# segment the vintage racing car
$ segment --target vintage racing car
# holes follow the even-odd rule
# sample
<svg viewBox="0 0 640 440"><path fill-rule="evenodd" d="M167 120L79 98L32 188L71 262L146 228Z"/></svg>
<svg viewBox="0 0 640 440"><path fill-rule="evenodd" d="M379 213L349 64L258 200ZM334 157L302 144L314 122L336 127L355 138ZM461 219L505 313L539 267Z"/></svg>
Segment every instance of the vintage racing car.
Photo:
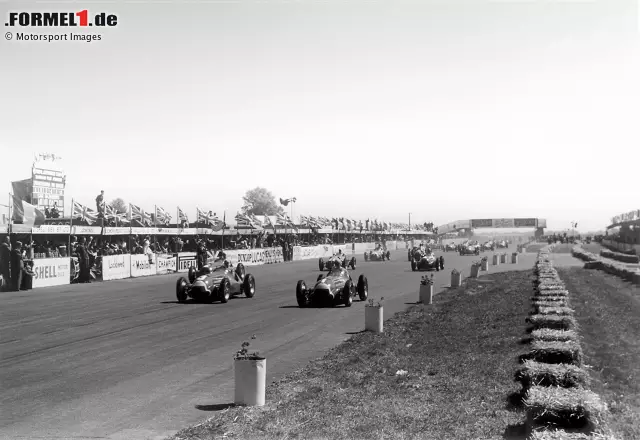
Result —
<svg viewBox="0 0 640 440"><path fill-rule="evenodd" d="M453 242L446 244L444 247L444 251L456 251L457 247L458 246L454 243Z"/></svg>
<svg viewBox="0 0 640 440"><path fill-rule="evenodd" d="M296 287L296 298L299 307L316 306L329 306L334 307L339 304L344 304L346 308L351 306L354 298L357 294L362 302L368 298L368 279L362 274L359 276L357 285L354 285L352 278L347 269L343 268L337 261L327 274L320 274L313 288L308 288L304 280L299 280Z"/></svg>
<svg viewBox="0 0 640 440"><path fill-rule="evenodd" d="M366 251L364 254L364 261L381 261L390 260L390 251L386 250L385 248L378 244L374 250Z"/></svg>
<svg viewBox="0 0 640 440"><path fill-rule="evenodd" d="M498 248L508 248L508 242L506 240L502 240L498 242L497 245Z"/></svg>
<svg viewBox="0 0 640 440"><path fill-rule="evenodd" d="M476 244L472 244L468 243L468 244L461 245L459 249L459 254L462 255L479 255L480 253L480 245Z"/></svg>
<svg viewBox="0 0 640 440"><path fill-rule="evenodd" d="M488 241L482 244L482 250L491 250L491 251L495 250L495 242L493 241Z"/></svg>
<svg viewBox="0 0 640 440"><path fill-rule="evenodd" d="M183 277L179 278L176 285L176 297L179 302L185 302L189 297L197 301L204 301L209 302L220 301L223 303L227 303L231 296L244 293L249 299L255 295L255 280L252 274L246 274L244 265L240 263L234 268L228 261L224 261L224 263L215 267L206 264L199 272L193 266L189 267L188 280Z"/></svg>
<svg viewBox="0 0 640 440"><path fill-rule="evenodd" d="M343 268L349 267L355 270L356 266L356 258L352 257L349 261L346 255L340 249L339 252L335 254L329 259L319 258L319 271L329 270L332 266L334 261L338 261Z"/></svg>
<svg viewBox="0 0 640 440"><path fill-rule="evenodd" d="M411 267L412 271L416 271L434 269L437 271L444 270L444 256L436 257L433 252L424 252L418 249L413 255L411 261Z"/></svg>

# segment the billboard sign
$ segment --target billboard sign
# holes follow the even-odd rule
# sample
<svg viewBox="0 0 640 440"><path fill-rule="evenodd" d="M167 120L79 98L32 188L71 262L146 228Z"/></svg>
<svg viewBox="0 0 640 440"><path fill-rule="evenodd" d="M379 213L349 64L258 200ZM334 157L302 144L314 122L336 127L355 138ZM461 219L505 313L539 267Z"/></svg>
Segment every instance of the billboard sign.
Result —
<svg viewBox="0 0 640 440"><path fill-rule="evenodd" d="M65 204L64 201L64 192L66 181L66 176L61 168L59 160L60 158L52 154L37 154L35 158L32 169L32 204L42 211L46 208L51 209L55 204L60 213L64 213Z"/></svg>

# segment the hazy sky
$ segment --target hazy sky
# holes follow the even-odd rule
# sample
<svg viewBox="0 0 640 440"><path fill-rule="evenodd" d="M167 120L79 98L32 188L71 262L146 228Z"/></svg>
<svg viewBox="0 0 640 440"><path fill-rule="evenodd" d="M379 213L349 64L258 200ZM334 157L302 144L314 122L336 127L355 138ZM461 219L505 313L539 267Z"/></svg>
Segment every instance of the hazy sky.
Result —
<svg viewBox="0 0 640 440"><path fill-rule="evenodd" d="M266 187L277 197L298 197L293 213L404 221L430 221L440 224L459 219L502 217L543 217L553 229L568 228L571 221L578 221L580 230L602 228L612 216L640 207L640 111L639 13L636 1L378 1L204 1L176 2L129 1L35 2L23 0L0 3L2 22L7 21L8 11L74 11L87 8L91 14L105 11L120 17L116 28L7 28L3 31L38 33L101 33L101 42L0 41L0 180L9 192L11 181L29 177L33 151L51 151L63 157L67 176L66 196L91 206L100 189L105 189L107 201L119 196L150 211L156 203L173 213L178 204L193 218L196 206L235 215L245 191L256 186Z"/></svg>

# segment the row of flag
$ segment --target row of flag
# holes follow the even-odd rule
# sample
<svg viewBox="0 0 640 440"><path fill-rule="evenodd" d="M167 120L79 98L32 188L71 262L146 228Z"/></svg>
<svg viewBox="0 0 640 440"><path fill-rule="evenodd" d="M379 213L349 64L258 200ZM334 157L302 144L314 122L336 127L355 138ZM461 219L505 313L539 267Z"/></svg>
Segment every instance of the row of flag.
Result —
<svg viewBox="0 0 640 440"><path fill-rule="evenodd" d="M358 220L343 217L333 218L300 215L300 225L305 225L311 229L331 228L337 230L353 231L357 230L386 231L393 229L408 229L410 225L403 223L392 223L375 219ZM119 213L112 206L104 204L104 219L115 221L116 225L130 222L134 220L145 226L169 225L173 217L164 208L155 206L153 214L134 204L129 204L126 213ZM238 212L235 217L237 225L259 230L265 228L273 228L277 225L297 229L296 225L288 215L278 213L275 217L275 224L270 215L259 218L254 214ZM14 219L22 223L37 227L44 223L45 216L39 209L24 200L19 199L14 194ZM72 219L83 221L90 225L99 221L100 213L74 200L72 200ZM202 210L197 206L197 222L209 225L212 229L217 231L227 227L226 220L226 213L221 220L213 211ZM177 206L177 217L180 224L190 223L188 217L181 208ZM434 229L432 223L425 223L421 225L413 225L413 229L430 231Z"/></svg>

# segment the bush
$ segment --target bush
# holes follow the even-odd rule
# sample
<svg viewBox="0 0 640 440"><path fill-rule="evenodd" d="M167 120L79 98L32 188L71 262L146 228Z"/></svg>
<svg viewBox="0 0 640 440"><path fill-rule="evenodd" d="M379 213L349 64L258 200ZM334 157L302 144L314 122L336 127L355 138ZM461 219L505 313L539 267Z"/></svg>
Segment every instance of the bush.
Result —
<svg viewBox="0 0 640 440"><path fill-rule="evenodd" d="M580 388L542 387L533 385L528 391L524 401L528 419L530 426L547 426L551 425L566 428L582 428L587 432L592 431L603 425L607 409L606 405L600 399L598 395L590 391Z"/></svg>

